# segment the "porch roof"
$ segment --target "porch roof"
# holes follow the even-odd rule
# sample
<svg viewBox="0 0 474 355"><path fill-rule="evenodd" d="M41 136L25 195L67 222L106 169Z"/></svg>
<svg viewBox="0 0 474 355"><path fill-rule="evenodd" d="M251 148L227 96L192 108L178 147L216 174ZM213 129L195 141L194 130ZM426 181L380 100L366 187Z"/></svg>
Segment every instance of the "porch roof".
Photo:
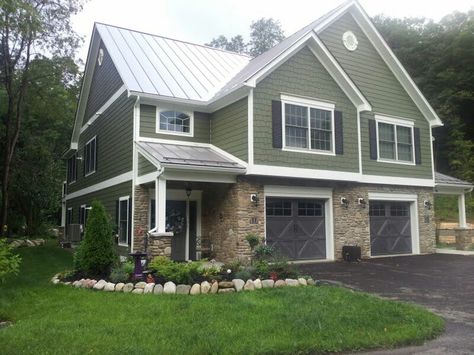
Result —
<svg viewBox="0 0 474 355"><path fill-rule="evenodd" d="M142 141L137 143L139 152L154 164L166 167L185 168L208 169L210 168L218 170L234 171L238 173L245 173L246 167L238 161L238 159L228 154L221 153L218 148L210 144L204 145L195 145L175 143L166 143Z"/></svg>
<svg viewBox="0 0 474 355"><path fill-rule="evenodd" d="M474 186L472 183L465 181L459 179L454 177L437 172L435 172L435 186L438 187L447 187L465 189L472 189Z"/></svg>

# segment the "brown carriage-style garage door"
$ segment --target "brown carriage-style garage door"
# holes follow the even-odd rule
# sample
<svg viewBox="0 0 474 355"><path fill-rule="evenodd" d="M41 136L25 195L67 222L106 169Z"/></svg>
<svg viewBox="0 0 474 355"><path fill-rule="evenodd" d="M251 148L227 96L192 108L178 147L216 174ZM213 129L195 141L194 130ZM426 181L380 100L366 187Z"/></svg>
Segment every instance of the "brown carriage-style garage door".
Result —
<svg viewBox="0 0 474 355"><path fill-rule="evenodd" d="M266 198L266 239L267 245L271 245L278 251L292 260L317 259L322 259L326 258L326 238L324 208L325 201L321 200L309 199Z"/></svg>
<svg viewBox="0 0 474 355"><path fill-rule="evenodd" d="M370 201L369 205L370 223L371 251L372 256L399 254L407 254L412 252L411 220L410 217L410 202L388 201Z"/></svg>

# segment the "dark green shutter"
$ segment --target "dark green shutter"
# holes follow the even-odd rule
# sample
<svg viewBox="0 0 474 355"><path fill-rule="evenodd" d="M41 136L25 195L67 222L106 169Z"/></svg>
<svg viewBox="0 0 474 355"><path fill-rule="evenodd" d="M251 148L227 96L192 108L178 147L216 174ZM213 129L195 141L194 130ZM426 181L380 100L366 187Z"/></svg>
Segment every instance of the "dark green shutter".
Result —
<svg viewBox="0 0 474 355"><path fill-rule="evenodd" d="M336 155L341 155L344 153L343 144L343 115L341 111L336 111L334 112L334 116L335 144L335 151Z"/></svg>
<svg viewBox="0 0 474 355"><path fill-rule="evenodd" d="M376 121L372 119L368 119L369 133L369 141L370 155L370 159L375 160L377 160L377 147L376 126Z"/></svg>
<svg viewBox="0 0 474 355"><path fill-rule="evenodd" d="M272 100L272 123L273 143L273 147L276 148L281 148L283 147L282 136L282 109L281 105L282 105L281 101Z"/></svg>
<svg viewBox="0 0 474 355"><path fill-rule="evenodd" d="M98 139L96 136L95 141L94 147L95 153L95 171L98 171Z"/></svg>
<svg viewBox="0 0 474 355"><path fill-rule="evenodd" d="M421 160L421 154L420 135L420 129L417 127L415 127L414 130L414 145L415 161L416 165L421 165L422 161ZM432 144L432 142L429 143Z"/></svg>

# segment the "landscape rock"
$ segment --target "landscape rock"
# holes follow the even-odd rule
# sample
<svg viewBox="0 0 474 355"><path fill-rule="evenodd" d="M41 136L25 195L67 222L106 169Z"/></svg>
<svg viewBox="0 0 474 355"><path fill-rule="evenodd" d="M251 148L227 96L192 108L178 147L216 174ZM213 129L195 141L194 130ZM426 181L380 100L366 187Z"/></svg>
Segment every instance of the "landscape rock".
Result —
<svg viewBox="0 0 474 355"><path fill-rule="evenodd" d="M235 289L233 288L222 288L218 290L218 293L230 293L235 292Z"/></svg>
<svg viewBox="0 0 474 355"><path fill-rule="evenodd" d="M144 289L147 284L145 283L147 282L142 282L144 281L140 282L139 282L135 284L135 288L138 289Z"/></svg>
<svg viewBox="0 0 474 355"><path fill-rule="evenodd" d="M311 286L315 286L316 284L316 282L311 278L307 280L307 284Z"/></svg>
<svg viewBox="0 0 474 355"><path fill-rule="evenodd" d="M183 284L178 284L176 288L176 294L189 294L191 287L191 286Z"/></svg>
<svg viewBox="0 0 474 355"><path fill-rule="evenodd" d="M243 288L244 290L249 291L254 291L255 289L255 285L253 281L249 279L250 280L247 280Z"/></svg>
<svg viewBox="0 0 474 355"><path fill-rule="evenodd" d="M262 287L265 288L273 288L274 286L274 280L270 279L266 279L262 281Z"/></svg>
<svg viewBox="0 0 474 355"><path fill-rule="evenodd" d="M234 285L232 281L222 281L218 283L219 289L234 288Z"/></svg>
<svg viewBox="0 0 474 355"><path fill-rule="evenodd" d="M261 280L258 277L257 279L253 281L255 288L256 289L261 289L263 287L262 284Z"/></svg>
<svg viewBox="0 0 474 355"><path fill-rule="evenodd" d="M136 288L132 290L132 294L143 294L144 290L143 288Z"/></svg>
<svg viewBox="0 0 474 355"><path fill-rule="evenodd" d="M108 282L104 287L104 291L111 292L113 292L115 289L115 283Z"/></svg>
<svg viewBox="0 0 474 355"><path fill-rule="evenodd" d="M164 286L163 292L166 294L175 294L176 292L176 286L173 282L169 281L165 283Z"/></svg>
<svg viewBox="0 0 474 355"><path fill-rule="evenodd" d="M241 279L233 279L232 282L234 287L237 292L241 292L242 291L245 284L245 282Z"/></svg>
<svg viewBox="0 0 474 355"><path fill-rule="evenodd" d="M28 239L27 238L25 242L28 247L32 247L36 246L34 242Z"/></svg>
<svg viewBox="0 0 474 355"><path fill-rule="evenodd" d="M93 279L88 281L87 281L85 285L86 288L90 289L94 287L97 282L98 281Z"/></svg>
<svg viewBox="0 0 474 355"><path fill-rule="evenodd" d="M211 287L210 283L206 281L203 281L201 284L201 292L202 294L206 294L210 292Z"/></svg>
<svg viewBox="0 0 474 355"><path fill-rule="evenodd" d="M105 286L108 283L104 280L102 279L98 281L93 287L94 290L103 290Z"/></svg>
<svg viewBox="0 0 474 355"><path fill-rule="evenodd" d="M160 284L156 284L153 289L153 293L156 294L162 294L163 292L163 286Z"/></svg>
<svg viewBox="0 0 474 355"><path fill-rule="evenodd" d="M155 283L147 283L144 288L144 292L145 294L152 293L155 285Z"/></svg>
<svg viewBox="0 0 474 355"><path fill-rule="evenodd" d="M304 278L298 278L298 283L302 286L307 286L307 280Z"/></svg>
<svg viewBox="0 0 474 355"><path fill-rule="evenodd" d="M71 282L64 282L64 285L71 285Z"/></svg>
<svg viewBox="0 0 474 355"><path fill-rule="evenodd" d="M200 284L196 284L198 283L194 284L193 285L190 290L190 294L193 295L197 295L201 293L201 288Z"/></svg>
<svg viewBox="0 0 474 355"><path fill-rule="evenodd" d="M117 283L115 287L115 292L122 292L123 289L125 285L124 283Z"/></svg>
<svg viewBox="0 0 474 355"><path fill-rule="evenodd" d="M81 283L80 280L77 280L73 282L72 285L73 287L77 288L81 287Z"/></svg>
<svg viewBox="0 0 474 355"><path fill-rule="evenodd" d="M283 287L286 286L286 282L283 280L277 280L274 285L275 288Z"/></svg>
<svg viewBox="0 0 474 355"><path fill-rule="evenodd" d="M211 287L210 292L211 294L215 294L217 293L219 288L218 286L218 282L217 281L213 283Z"/></svg>
<svg viewBox="0 0 474 355"><path fill-rule="evenodd" d="M291 279L285 279L285 281L288 286L295 287L300 285L298 281L299 280Z"/></svg>
<svg viewBox="0 0 474 355"><path fill-rule="evenodd" d="M125 293L130 293L134 288L134 287L133 283L129 283L125 284L122 290Z"/></svg>

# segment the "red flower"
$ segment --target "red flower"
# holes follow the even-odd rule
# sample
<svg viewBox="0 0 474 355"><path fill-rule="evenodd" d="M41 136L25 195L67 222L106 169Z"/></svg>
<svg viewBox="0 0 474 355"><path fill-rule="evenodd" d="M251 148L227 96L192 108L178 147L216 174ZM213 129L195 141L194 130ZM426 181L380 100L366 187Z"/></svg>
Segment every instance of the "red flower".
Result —
<svg viewBox="0 0 474 355"><path fill-rule="evenodd" d="M274 281L276 281L278 278L278 276L276 272L273 271L269 273L270 278Z"/></svg>

